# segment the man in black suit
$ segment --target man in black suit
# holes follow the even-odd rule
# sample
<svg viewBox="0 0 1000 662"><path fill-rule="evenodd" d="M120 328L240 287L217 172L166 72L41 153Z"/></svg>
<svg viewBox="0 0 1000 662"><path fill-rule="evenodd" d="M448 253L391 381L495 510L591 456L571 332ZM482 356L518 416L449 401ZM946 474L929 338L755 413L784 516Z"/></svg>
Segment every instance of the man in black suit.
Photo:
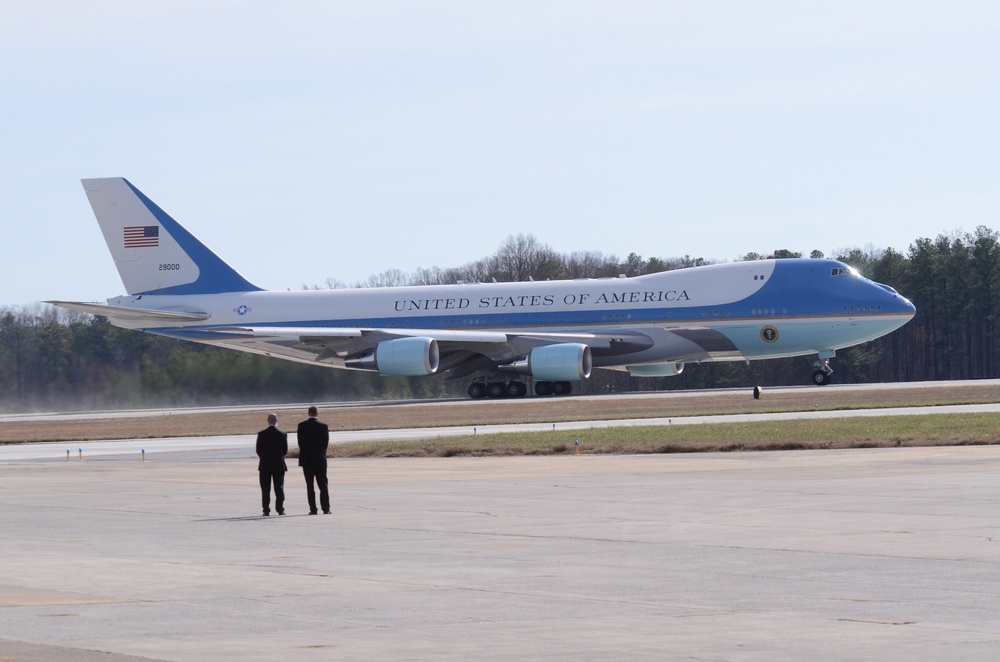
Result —
<svg viewBox="0 0 1000 662"><path fill-rule="evenodd" d="M270 489L273 482L276 512L280 515L284 515L284 497L283 486L284 476L287 469L284 458L287 453L287 434L276 427L277 421L276 415L272 413L267 416L268 427L258 433L256 443L256 453L260 459L258 467L262 497L263 515L270 516Z"/></svg>
<svg viewBox="0 0 1000 662"><path fill-rule="evenodd" d="M303 469L307 490L308 501L311 515L317 514L317 508L314 487L314 480L319 489L320 495L320 505L325 514L330 514L330 503L328 491L327 466L327 460L326 456L329 440L329 431L327 425L317 420L318 412L316 406L310 406L308 410L308 419L298 424L297 435L299 450L299 464Z"/></svg>

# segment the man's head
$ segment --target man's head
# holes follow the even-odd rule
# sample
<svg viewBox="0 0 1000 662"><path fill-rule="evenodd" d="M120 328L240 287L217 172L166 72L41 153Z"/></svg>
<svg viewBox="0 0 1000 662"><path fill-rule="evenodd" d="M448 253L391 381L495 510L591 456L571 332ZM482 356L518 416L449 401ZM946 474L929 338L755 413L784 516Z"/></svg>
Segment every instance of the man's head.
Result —
<svg viewBox="0 0 1000 662"><path fill-rule="evenodd" d="M316 406L310 406L308 409L308 416L313 417L319 416L318 415L318 410Z"/></svg>
<svg viewBox="0 0 1000 662"><path fill-rule="evenodd" d="M277 416L273 413L267 415L267 423L271 426L276 425L277 421Z"/></svg>

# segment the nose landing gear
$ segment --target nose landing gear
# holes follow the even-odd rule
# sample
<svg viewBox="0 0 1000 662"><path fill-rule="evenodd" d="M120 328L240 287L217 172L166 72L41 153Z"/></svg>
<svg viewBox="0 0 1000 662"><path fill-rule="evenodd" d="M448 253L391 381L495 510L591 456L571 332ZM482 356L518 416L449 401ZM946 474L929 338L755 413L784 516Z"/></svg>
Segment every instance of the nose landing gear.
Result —
<svg viewBox="0 0 1000 662"><path fill-rule="evenodd" d="M819 359L813 363L814 372L812 374L812 384L819 386L829 385L833 371L829 364L829 359Z"/></svg>

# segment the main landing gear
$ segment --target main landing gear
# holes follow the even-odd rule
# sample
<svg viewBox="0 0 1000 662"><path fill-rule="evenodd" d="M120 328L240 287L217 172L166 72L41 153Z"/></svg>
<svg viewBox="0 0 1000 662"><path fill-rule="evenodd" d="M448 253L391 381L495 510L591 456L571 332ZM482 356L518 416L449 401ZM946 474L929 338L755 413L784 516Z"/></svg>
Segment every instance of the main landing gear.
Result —
<svg viewBox="0 0 1000 662"><path fill-rule="evenodd" d="M534 388L536 395L543 396L551 395L558 396L569 395L572 391L572 383L568 381L539 381L535 383Z"/></svg>
<svg viewBox="0 0 1000 662"><path fill-rule="evenodd" d="M468 387L468 395L474 399L488 398L492 399L507 398L521 398L527 394L528 389L524 382L517 380L507 382L501 381L477 380ZM567 381L536 381L534 387L535 394L540 396L553 395L569 395L572 391L572 383Z"/></svg>
<svg viewBox="0 0 1000 662"><path fill-rule="evenodd" d="M833 370L830 366L828 359L819 359L813 363L814 372L812 374L812 381L814 385L820 386L824 386L830 383Z"/></svg>

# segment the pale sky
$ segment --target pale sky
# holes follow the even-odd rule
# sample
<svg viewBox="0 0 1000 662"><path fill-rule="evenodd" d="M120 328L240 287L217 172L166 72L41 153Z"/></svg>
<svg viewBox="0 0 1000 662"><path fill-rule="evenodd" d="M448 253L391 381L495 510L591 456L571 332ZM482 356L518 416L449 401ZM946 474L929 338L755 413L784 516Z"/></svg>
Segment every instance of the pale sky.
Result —
<svg viewBox="0 0 1000 662"><path fill-rule="evenodd" d="M5 5L0 23L0 87L2 94L0 214L4 251L0 266L0 306L20 306L46 299L101 300L125 292L78 180L91 177L124 176L261 288L296 289L332 278L349 284L390 269L451 268L493 254L507 236L528 232L561 253L584 251L666 258L687 255L728 262L748 252L838 250L857 246L906 250L915 239L1000 224L1000 3L991 1L687 2L306 2L43 0Z"/></svg>

